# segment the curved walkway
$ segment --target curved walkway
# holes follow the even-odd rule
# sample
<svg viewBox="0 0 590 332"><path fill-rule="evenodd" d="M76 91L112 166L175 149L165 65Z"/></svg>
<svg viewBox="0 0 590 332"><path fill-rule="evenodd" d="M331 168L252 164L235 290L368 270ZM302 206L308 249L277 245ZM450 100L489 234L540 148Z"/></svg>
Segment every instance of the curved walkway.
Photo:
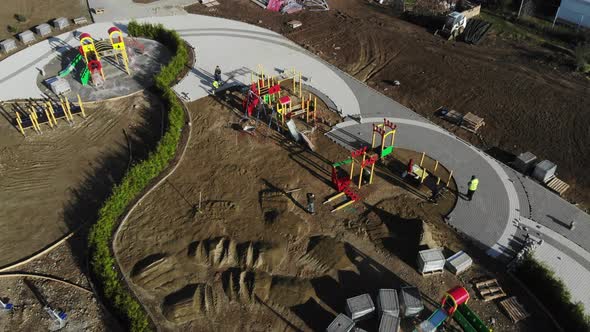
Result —
<svg viewBox="0 0 590 332"><path fill-rule="evenodd" d="M305 84L312 86L331 99L342 116L360 116L360 122L349 120L337 126L328 135L346 147L354 147L370 139L370 123L379 122L385 117L401 125L396 145L424 152L439 160L453 170L460 190L464 191L469 177L475 173L481 180L481 185L472 202L459 201L449 220L457 228L488 249L488 253L493 256L506 255L511 256L510 245L518 242L520 216L539 216L534 220L567 237L586 251L590 251L590 225L577 226L581 232L569 232L558 226L549 216L561 216L562 223L573 217L584 222L590 218L545 189L531 185L514 185L519 178L478 149L464 142L398 103L390 99L313 55L282 36L271 31L247 24L230 20L196 15L145 18L139 20L151 23L159 23L176 30L196 50L197 64L174 89L187 100L195 100L208 95L215 65L221 65L224 80L230 83L248 83L252 72L261 63L268 74L276 74L294 67L303 73ZM0 62L0 77L7 78L0 81L0 100L43 96L34 83L38 73L35 69L59 54L64 45L76 46L78 41L72 38L70 32L38 43ZM98 38L107 38L107 28L115 24L125 31L125 22L91 24L80 29Z"/></svg>
<svg viewBox="0 0 590 332"><path fill-rule="evenodd" d="M449 223L488 249L490 255L496 257L502 254L511 257L513 252L508 249L511 235L516 233L516 228L510 221L518 218L519 203L516 192L503 169L494 161L480 151L458 139L439 127L422 121L386 117L397 124L399 129L396 138L396 146L417 151L424 151L430 156L442 162L448 168L453 170L458 188L461 192L466 192L466 186L472 174L476 174L480 180L480 188L470 203L460 198L455 208L450 215ZM370 144L372 133L372 123L382 122L384 118L362 118L361 123L351 120L337 125L328 135L334 141L347 147L354 148Z"/></svg>

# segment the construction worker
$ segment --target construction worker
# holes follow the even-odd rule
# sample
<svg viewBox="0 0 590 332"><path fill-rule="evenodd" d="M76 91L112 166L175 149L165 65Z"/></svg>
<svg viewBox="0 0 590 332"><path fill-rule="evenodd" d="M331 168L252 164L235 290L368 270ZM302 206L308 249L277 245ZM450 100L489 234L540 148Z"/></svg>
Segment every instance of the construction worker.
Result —
<svg viewBox="0 0 590 332"><path fill-rule="evenodd" d="M212 84L213 86L214 91L218 89L220 85L220 83L216 80L214 80Z"/></svg>
<svg viewBox="0 0 590 332"><path fill-rule="evenodd" d="M214 77L215 81L221 82L221 70L219 66L216 66L214 73Z"/></svg>
<svg viewBox="0 0 590 332"><path fill-rule="evenodd" d="M307 193L307 199L308 203L307 210L311 215L315 214L315 195L312 193Z"/></svg>
<svg viewBox="0 0 590 332"><path fill-rule="evenodd" d="M473 196L473 195L477 189L479 181L476 177L475 175L472 175L471 179L468 184L468 188L467 195L468 200L471 201Z"/></svg>

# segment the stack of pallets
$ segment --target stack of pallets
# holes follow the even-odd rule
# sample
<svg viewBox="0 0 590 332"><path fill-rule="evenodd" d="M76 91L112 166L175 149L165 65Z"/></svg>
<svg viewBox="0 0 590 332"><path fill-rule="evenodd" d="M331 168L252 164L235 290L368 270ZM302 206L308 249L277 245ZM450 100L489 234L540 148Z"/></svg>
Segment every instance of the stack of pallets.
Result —
<svg viewBox="0 0 590 332"><path fill-rule="evenodd" d="M496 279L492 279L479 282L475 283L476 288L481 296L485 302L488 302L495 299L505 297L506 295L502 288L500 286Z"/></svg>
<svg viewBox="0 0 590 332"><path fill-rule="evenodd" d="M564 192L568 190L570 186L568 184L561 180L556 177L555 177L548 182L546 183L547 187L557 193L561 196Z"/></svg>
<svg viewBox="0 0 590 332"><path fill-rule="evenodd" d="M481 126L485 125L484 119L475 115L475 114L469 112L463 117L462 121L461 126L467 130L473 132L477 132Z"/></svg>
<svg viewBox="0 0 590 332"><path fill-rule="evenodd" d="M514 296L500 302L500 304L514 323L518 322L530 316L530 315L518 301L516 297Z"/></svg>

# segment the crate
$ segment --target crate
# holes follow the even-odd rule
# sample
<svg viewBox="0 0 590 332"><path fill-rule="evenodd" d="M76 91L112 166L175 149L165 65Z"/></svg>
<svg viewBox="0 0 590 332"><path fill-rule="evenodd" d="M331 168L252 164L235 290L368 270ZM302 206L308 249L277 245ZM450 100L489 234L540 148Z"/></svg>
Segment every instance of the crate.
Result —
<svg viewBox="0 0 590 332"><path fill-rule="evenodd" d="M60 95L71 90L71 88L67 80L63 78L57 77L53 77L46 79L44 82L51 90L55 95Z"/></svg>
<svg viewBox="0 0 590 332"><path fill-rule="evenodd" d="M435 274L443 272L445 264L445 259L441 248L434 248L436 249L431 249L419 251L417 260L418 270L423 276Z"/></svg>
<svg viewBox="0 0 590 332"><path fill-rule="evenodd" d="M514 296L500 302L501 307L504 309L510 318L514 323L518 322L529 317L530 315L518 301L516 297Z"/></svg>
<svg viewBox="0 0 590 332"><path fill-rule="evenodd" d="M2 40L4 41L0 42L0 51L4 52L5 53L9 53L17 48L16 43L16 42L14 39L10 38L11 39Z"/></svg>
<svg viewBox="0 0 590 332"><path fill-rule="evenodd" d="M459 251L447 259L445 265L447 269L451 272L456 275L467 270L473 263L472 258L463 251Z"/></svg>
<svg viewBox="0 0 590 332"><path fill-rule="evenodd" d="M35 27L35 31L38 35L42 37L46 36L50 34L52 30L50 25L46 23L44 23Z"/></svg>
<svg viewBox="0 0 590 332"><path fill-rule="evenodd" d="M354 328L355 323L352 319L347 316L343 314L339 314L330 324L325 331L330 332L351 332Z"/></svg>
<svg viewBox="0 0 590 332"><path fill-rule="evenodd" d="M371 298L369 294L363 294L347 299L346 304L346 312L350 318L351 318L355 321L366 319L370 318L375 311L375 307Z"/></svg>
<svg viewBox="0 0 590 332"><path fill-rule="evenodd" d="M25 44L31 43L35 41L35 36L33 32L29 30L26 30L19 34L18 33L18 38Z"/></svg>
<svg viewBox="0 0 590 332"><path fill-rule="evenodd" d="M382 315L380 319L378 331L381 332L397 332L399 331L401 319L398 316L392 315L386 313Z"/></svg>
<svg viewBox="0 0 590 332"><path fill-rule="evenodd" d="M417 316L424 308L421 295L417 287L410 286L406 286L401 288L400 295L400 301L402 312L405 317L410 317Z"/></svg>
<svg viewBox="0 0 590 332"><path fill-rule="evenodd" d="M388 314L394 316L399 317L400 312L400 308L398 295L396 289L380 289L378 293L377 302L377 307L378 313L380 317L385 314Z"/></svg>
<svg viewBox="0 0 590 332"><path fill-rule="evenodd" d="M469 112L463 117L462 121L461 126L467 130L475 133L476 132L483 126L485 125L484 119L470 112Z"/></svg>
<svg viewBox="0 0 590 332"><path fill-rule="evenodd" d="M61 30L69 26L70 25L70 21L66 18L64 17L60 17L53 20L53 24L54 28Z"/></svg>
<svg viewBox="0 0 590 332"><path fill-rule="evenodd" d="M557 165L552 162L548 160L543 160L537 164L534 168L532 176L539 181L543 183L546 183L554 177L556 171Z"/></svg>
<svg viewBox="0 0 590 332"><path fill-rule="evenodd" d="M534 164L537 159L535 155L530 152L526 152L522 153L518 156L516 158L512 164L514 169L524 174L528 174L528 173L534 166Z"/></svg>

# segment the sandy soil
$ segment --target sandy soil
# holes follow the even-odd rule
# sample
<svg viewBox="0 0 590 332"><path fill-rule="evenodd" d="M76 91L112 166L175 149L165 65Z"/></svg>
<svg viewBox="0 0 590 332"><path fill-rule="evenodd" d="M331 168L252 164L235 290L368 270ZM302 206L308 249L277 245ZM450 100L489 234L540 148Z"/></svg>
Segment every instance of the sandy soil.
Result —
<svg viewBox="0 0 590 332"><path fill-rule="evenodd" d="M452 205L455 197L449 193L437 206L410 192L396 179L393 159L379 166L374 183L359 190L364 200L340 211L330 214L334 204L319 204L335 193L330 184L330 163L346 158L348 153L322 135L324 128L318 128L314 139L317 151L307 150L266 127L259 126L253 136L236 130L239 117L218 100L210 97L189 104L192 121L192 137L186 154L175 173L146 198L122 228L115 240L115 250L127 279L160 328L165 331L240 331L323 330L338 312L343 312L346 298L366 292L374 295L379 288L396 288L404 284L418 285L429 303L421 318L427 317L445 290L457 284L465 284L473 294L472 306L484 319L497 318L496 328L501 331L540 330L545 322L541 315L518 325L511 324L494 304L485 304L476 298L470 283L473 278L495 274L503 269L459 238L440 221L443 207ZM448 251L467 249L478 263L486 263L488 270L477 264L468 272L458 278L446 272L425 279L415 271L415 261L418 247L444 247ZM308 191L315 193L317 214L311 215L304 210ZM374 331L377 322L369 319L360 325ZM500 275L504 288L513 295L513 286ZM404 320L404 331L411 331L412 320ZM407 158L413 153L399 151Z"/></svg>
<svg viewBox="0 0 590 332"><path fill-rule="evenodd" d="M0 217L1 232L0 241L4 248L0 254L0 267L39 251L67 233L94 219L99 206L110 190L112 184L119 179L128 166L129 158L127 134L134 156L140 156L159 137L161 130L161 107L158 100L141 92L129 98L87 106L87 119L76 116L74 125L70 126L63 120L58 120L59 127L52 130L46 125L42 127L43 135L36 134L32 129L27 129L25 138L6 119L0 120L0 185L3 189L0 193L3 211ZM14 117L11 104L4 104L2 114L8 117Z"/></svg>
<svg viewBox="0 0 590 332"><path fill-rule="evenodd" d="M87 119L75 116L75 123L72 127L63 120L58 120L59 127L53 130L43 125L43 135L36 134L32 129L26 131L27 137L23 137L8 121L0 121L0 186L4 189L0 193L3 211L0 217L0 240L5 248L0 255L0 266L4 267L39 251L75 229L75 235L55 248L51 252L28 263L8 270L4 269L0 275L0 297L14 304L16 309L2 315L0 330L30 331L51 329L51 319L25 282L30 282L53 308L64 310L68 315L68 324L63 331L121 331L116 320L104 310L93 294L88 279L86 250L87 226L96 219L97 210L109 193L114 183L118 182L130 163L143 158L159 138L162 130L162 106L158 99L147 93L140 93L113 101L86 105ZM56 278L84 288L80 289L56 281L31 277L11 276L15 273L28 273ZM12 117L11 104L4 104L2 115Z"/></svg>
<svg viewBox="0 0 590 332"><path fill-rule="evenodd" d="M54 0L50 1L30 0L3 0L0 13L0 40L7 38L12 37L12 33L8 31L7 26L10 25L17 27L19 33L25 30L31 29L38 24L45 23L58 17L65 17L71 19L82 16L86 16L91 23L86 0ZM27 21L20 23L14 17L15 14L20 14L26 17Z"/></svg>
<svg viewBox="0 0 590 332"><path fill-rule="evenodd" d="M569 199L590 205L590 181L585 172L590 166L590 146L583 143L590 141L590 114L586 111L590 100L590 81L577 74L573 74L567 56L553 53L540 47L516 43L498 38L492 32L479 47L459 42L450 42L435 36L425 28L396 18L392 10L367 0L349 0L329 1L331 10L327 12L303 12L291 15L281 15L264 10L247 0L223 2L212 10L198 4L188 8L189 12L226 17L258 25L279 32L330 62L419 113L448 128L449 125L434 117L433 113L439 106L447 106L463 113L472 112L484 118L487 125L481 131L486 144L471 134L459 132L461 136L487 149L504 160L510 159L511 155L530 150L540 158L552 160L558 164L558 176L573 186L568 193ZM291 31L285 23L293 19L300 20L304 26ZM399 80L402 86L395 88L391 86L392 80Z"/></svg>

